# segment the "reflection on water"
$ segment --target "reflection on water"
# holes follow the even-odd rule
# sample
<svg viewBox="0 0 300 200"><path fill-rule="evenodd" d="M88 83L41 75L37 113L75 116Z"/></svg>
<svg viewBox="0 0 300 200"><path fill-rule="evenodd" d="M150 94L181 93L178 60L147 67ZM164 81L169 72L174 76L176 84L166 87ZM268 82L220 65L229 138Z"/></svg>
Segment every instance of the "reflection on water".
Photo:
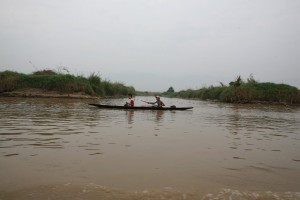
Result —
<svg viewBox="0 0 300 200"><path fill-rule="evenodd" d="M125 112L127 116L128 125L129 124L133 124L134 120L134 110L129 110L125 111ZM129 127L132 128L132 126Z"/></svg>
<svg viewBox="0 0 300 200"><path fill-rule="evenodd" d="M89 106L90 100L35 99L17 98L0 98L0 194L0 199L12 195L24 194L49 195L48 192L58 193L62 196L71 194L90 195L91 200L105 189L113 192L113 196L124 195L130 199L139 197L153 199L161 198L178 199L255 199L260 195L265 199L271 199L278 194L281 199L300 199L299 193L300 167L299 138L300 120L300 109L280 106L250 105L235 105L173 99L163 99L167 105L194 106L192 111L175 111L107 110ZM125 100L101 100L112 105L123 105ZM146 97L137 97L136 104L142 100L149 101ZM1 192L2 190L17 190L13 193ZM106 199L114 199L107 194ZM129 193L135 189L137 193ZM111 188L122 188L117 190ZM59 190L54 188L64 188Z"/></svg>

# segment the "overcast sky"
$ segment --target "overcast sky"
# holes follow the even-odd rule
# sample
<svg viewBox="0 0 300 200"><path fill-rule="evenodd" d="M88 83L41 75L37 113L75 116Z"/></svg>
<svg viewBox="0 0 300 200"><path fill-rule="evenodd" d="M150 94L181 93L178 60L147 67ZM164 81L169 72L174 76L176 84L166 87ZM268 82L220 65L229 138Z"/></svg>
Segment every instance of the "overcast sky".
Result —
<svg viewBox="0 0 300 200"><path fill-rule="evenodd" d="M176 91L190 88L195 89L205 86L218 85L220 81L227 84L240 74L245 80L252 73L257 80L261 82L287 83L300 88L300 0L294 0L50 0L0 0L0 71L7 70L29 73L41 69L57 69L61 66L67 67L72 74L87 76L93 72L99 73L104 78L134 86L137 90L158 91L165 91L172 85Z"/></svg>

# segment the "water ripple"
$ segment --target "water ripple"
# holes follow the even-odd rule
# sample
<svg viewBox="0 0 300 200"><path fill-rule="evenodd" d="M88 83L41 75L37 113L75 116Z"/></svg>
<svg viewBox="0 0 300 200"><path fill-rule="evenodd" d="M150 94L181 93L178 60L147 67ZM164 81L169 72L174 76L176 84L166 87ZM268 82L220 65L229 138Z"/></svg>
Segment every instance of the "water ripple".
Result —
<svg viewBox="0 0 300 200"><path fill-rule="evenodd" d="M46 180L84 180L106 181L113 184L128 185L134 184L138 187L142 184L149 186L174 184L180 185L184 183L192 187L204 185L208 182L213 185L221 183L228 185L261 188L267 185L276 189L295 189L299 179L300 161L298 154L300 137L299 133L300 111L264 106L236 106L236 105L174 99L166 99L165 103L171 102L175 104L194 107L193 111L141 111L103 110L88 106L89 101L79 100L41 99L0 99L0 134L1 180L10 183L27 184L25 176L37 175ZM121 104L123 100L104 100L108 103ZM283 185L281 177L287 177ZM5 174L14 174L13 178ZM55 168L55 174L50 172Z"/></svg>

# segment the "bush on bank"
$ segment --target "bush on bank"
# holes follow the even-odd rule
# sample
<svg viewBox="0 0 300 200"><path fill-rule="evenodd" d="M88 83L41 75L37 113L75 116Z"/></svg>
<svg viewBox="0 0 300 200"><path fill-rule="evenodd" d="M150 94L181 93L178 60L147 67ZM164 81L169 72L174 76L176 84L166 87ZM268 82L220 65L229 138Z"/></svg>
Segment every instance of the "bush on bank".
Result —
<svg viewBox="0 0 300 200"><path fill-rule="evenodd" d="M54 72L50 70L44 70L42 71L35 72L32 74L24 74L11 71L6 71L0 72L0 93L14 91L20 89L32 88L41 89L45 91L57 91L63 93L82 93L90 95L105 96L122 96L131 93L135 94L135 90L134 87L128 87L121 83L113 83L107 80L103 81L99 75L92 73L88 78L81 76L76 76L69 74L59 74Z"/></svg>
<svg viewBox="0 0 300 200"><path fill-rule="evenodd" d="M266 83L249 82L247 83L241 83L238 87L233 85L227 86L212 86L195 90L190 89L177 92L171 95L172 97L189 98L205 100L216 100L224 102L237 103L244 103L267 102L277 103L296 104L300 104L300 94L299 90L295 87L289 85L283 84L278 84L266 82Z"/></svg>

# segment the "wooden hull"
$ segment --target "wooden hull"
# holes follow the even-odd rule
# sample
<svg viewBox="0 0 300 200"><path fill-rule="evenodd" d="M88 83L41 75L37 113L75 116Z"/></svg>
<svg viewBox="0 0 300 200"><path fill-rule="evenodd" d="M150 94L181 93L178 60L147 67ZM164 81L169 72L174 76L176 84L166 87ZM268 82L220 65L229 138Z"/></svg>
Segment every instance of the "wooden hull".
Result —
<svg viewBox="0 0 300 200"><path fill-rule="evenodd" d="M95 104L88 104L94 106L95 106L99 108L108 109L114 109L131 110L186 110L194 108L192 107L153 107L151 106L147 107L143 106L136 106L132 107L128 106L119 106L111 105Z"/></svg>

